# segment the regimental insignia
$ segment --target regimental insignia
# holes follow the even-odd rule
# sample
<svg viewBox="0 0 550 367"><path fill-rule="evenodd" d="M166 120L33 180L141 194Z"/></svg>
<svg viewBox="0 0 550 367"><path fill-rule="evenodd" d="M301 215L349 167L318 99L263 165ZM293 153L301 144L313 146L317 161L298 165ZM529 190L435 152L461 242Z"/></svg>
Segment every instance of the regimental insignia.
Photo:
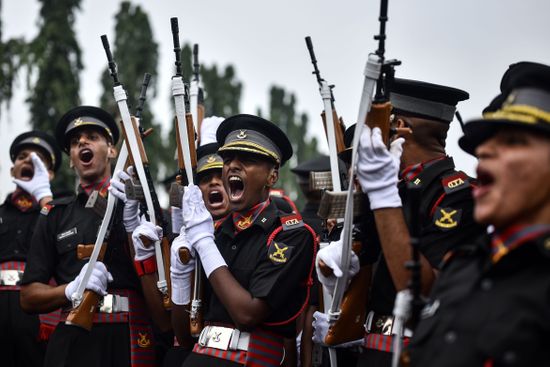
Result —
<svg viewBox="0 0 550 367"><path fill-rule="evenodd" d="M245 217L244 217L237 221L236 225L239 229L243 230L249 227L252 223L252 215L249 216Z"/></svg>
<svg viewBox="0 0 550 367"><path fill-rule="evenodd" d="M143 333L139 332L138 333L137 343L140 348L147 348L151 347L151 341L149 337L147 332Z"/></svg>
<svg viewBox="0 0 550 367"><path fill-rule="evenodd" d="M40 138L36 137L35 136L32 140L32 142L36 144L40 144L41 141Z"/></svg>
<svg viewBox="0 0 550 367"><path fill-rule="evenodd" d="M243 139L247 138L246 130L240 130L239 134L237 136L238 139Z"/></svg>
<svg viewBox="0 0 550 367"><path fill-rule="evenodd" d="M436 212L434 216L434 224L438 227L444 231L453 229L459 225L461 217L462 209L446 208L437 207Z"/></svg>
<svg viewBox="0 0 550 367"><path fill-rule="evenodd" d="M24 211L32 207L33 203L32 200L25 195L22 195L17 198L15 203L18 208Z"/></svg>
<svg viewBox="0 0 550 367"><path fill-rule="evenodd" d="M462 172L458 172L458 173L442 178L442 183L444 190L447 194L467 188L470 186L469 179L466 174Z"/></svg>
<svg viewBox="0 0 550 367"><path fill-rule="evenodd" d="M413 182L413 184L419 186L417 185L421 184L421 180L420 178L416 178Z"/></svg>
<svg viewBox="0 0 550 367"><path fill-rule="evenodd" d="M290 257L291 253L292 253L293 247L288 246L283 243L273 241L269 247L268 254L269 259L271 260L273 264L277 265L286 263Z"/></svg>
<svg viewBox="0 0 550 367"><path fill-rule="evenodd" d="M207 160L207 163L213 163L217 160L216 159L214 155L210 155Z"/></svg>
<svg viewBox="0 0 550 367"><path fill-rule="evenodd" d="M80 117L76 119L75 119L73 123L75 127L76 126L79 126L83 124L84 122Z"/></svg>

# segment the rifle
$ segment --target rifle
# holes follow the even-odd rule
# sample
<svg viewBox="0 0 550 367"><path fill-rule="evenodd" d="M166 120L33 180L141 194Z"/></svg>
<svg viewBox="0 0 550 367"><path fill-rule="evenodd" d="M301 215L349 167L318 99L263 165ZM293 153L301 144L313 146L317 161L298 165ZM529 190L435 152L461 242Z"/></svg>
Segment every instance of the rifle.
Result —
<svg viewBox="0 0 550 367"><path fill-rule="evenodd" d="M194 43L193 50L193 77L190 84L190 101L191 113L193 117L193 121L196 123L198 136L198 144L200 144L200 134L202 121L204 117L205 112L204 105L204 95L203 90L200 86L200 65L198 59L199 45Z"/></svg>
<svg viewBox="0 0 550 367"><path fill-rule="evenodd" d="M186 86L183 79L181 67L181 51L179 39L179 27L177 18L171 18L171 26L175 56L176 73L172 78L172 92L174 99L176 114L176 128L178 164L179 172L178 177L176 177L176 185L181 186L183 179L185 173L188 184L194 184L194 180L193 171L196 166L195 134L194 133L193 117L189 107L189 95L186 90ZM201 298L202 294L202 267L198 258L195 261L195 267L193 277L193 287L190 315L190 332L192 336L198 336L202 328L202 302ZM189 262L191 255L187 249L183 248L179 251L180 260L185 264ZM181 207L181 198L178 203L173 201L174 206ZM183 193L183 189L177 189L178 197ZM181 125L185 120L186 128ZM172 198L176 195L171 194Z"/></svg>
<svg viewBox="0 0 550 367"><path fill-rule="evenodd" d="M114 96L120 112L122 120L122 132L126 138L125 142L130 158L137 173L137 176L141 185L144 198L146 205L146 214L148 215L150 222L156 225L158 217L162 215L154 187L149 169L149 165L141 137L138 120L130 115L127 103L127 96L123 86L118 79L117 71L117 67L110 50L109 42L106 35L101 36L101 37L108 61L109 68L114 84ZM169 305L168 283L165 274L165 266L163 258L163 251L161 248L161 241L154 241L155 253L157 265L158 278L157 287L163 296L165 307ZM141 101L145 100L144 89L142 89Z"/></svg>
<svg viewBox="0 0 550 367"><path fill-rule="evenodd" d="M363 123L368 121L370 127L383 123L383 131L387 131L386 140L389 135L389 118L391 110L387 91L389 90L388 83L393 77L393 65L399 65L398 61L385 62L384 58L385 50L385 26L387 19L388 0L381 0L381 4L379 20L380 24L380 33L373 38L379 42L377 52L369 55L364 72L364 81L356 128L353 141L350 174L350 182L353 182L357 157L357 150L362 129ZM346 201L346 211L344 217L342 256L341 269L349 269L350 251L352 244L352 237L351 228L353 216L353 185L349 184ZM343 276L337 279L329 315L330 322L335 322L341 315L342 300L348 281L348 275L345 271ZM376 93L373 104L371 97L376 84Z"/></svg>

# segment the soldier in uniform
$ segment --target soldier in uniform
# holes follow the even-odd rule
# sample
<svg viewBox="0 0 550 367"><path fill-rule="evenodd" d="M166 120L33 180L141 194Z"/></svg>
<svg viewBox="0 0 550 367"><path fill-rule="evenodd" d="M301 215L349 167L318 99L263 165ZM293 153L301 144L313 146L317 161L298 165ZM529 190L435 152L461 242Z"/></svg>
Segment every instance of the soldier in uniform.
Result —
<svg viewBox="0 0 550 367"><path fill-rule="evenodd" d="M214 233L213 221L204 204L200 190L195 186L187 187L182 204L184 229L172 246L173 252L185 246L200 259L209 282L205 319L205 326L191 354L185 361L184 366L212 366L255 365L278 366L284 358L283 338L294 338L296 334L295 320L306 305L315 251L314 236L296 214L281 213L269 198L270 189L277 181L279 168L292 156L292 148L285 134L273 123L253 115L237 115L224 120L217 132L217 140L221 147L218 151L224 161L222 176L232 212ZM186 273L194 266L191 262L185 265L178 262L173 270ZM175 323L187 321L179 319Z"/></svg>
<svg viewBox="0 0 550 367"><path fill-rule="evenodd" d="M76 196L52 201L44 208L35 228L21 290L21 305L28 313L48 312L61 306L63 319L71 308L71 300L87 267L86 263L90 248L79 244L94 244L102 218L94 209L85 207L89 196L94 190L106 196L111 174L111 159L115 158L119 131L113 118L105 111L95 107L81 106L68 111L59 121L56 130L57 142L69 156L70 164L78 175L79 183ZM45 366L110 366L153 365L155 356L150 324L144 310L139 281L133 266L127 236L121 220L123 210L117 210L108 237L103 262L96 263L86 288L104 297L103 306L94 316L94 322L90 332L81 327L60 322L51 337L45 357ZM47 284L51 276L56 280L57 286Z"/></svg>
<svg viewBox="0 0 550 367"><path fill-rule="evenodd" d="M473 191L475 205L474 220L494 227L492 233L466 239L450 253L437 280L428 303L422 312L421 319L411 343L411 366L541 366L550 364L550 352L548 348L550 336L550 168L550 66L523 62L511 65L501 81L501 93L484 111L483 118L466 123L464 135L458 142L462 149L478 158L478 185Z"/></svg>
<svg viewBox="0 0 550 367"><path fill-rule="evenodd" d="M382 251L380 259L375 267L370 292L363 353L359 357L358 365L391 366L393 311L396 292L407 288L410 275L404 265L410 258L409 233L406 225L418 217L422 259L422 289L424 293L429 292L434 276L434 270L439 269L445 254L463 240L483 231L483 227L476 224L472 217L471 179L464 173L456 170L452 159L445 154L445 140L450 123L453 119L457 102L468 99L468 94L462 90L413 80L396 79L391 91L390 98L393 107L392 126L397 132L389 151L382 142L380 129L364 128L358 162L358 178L363 192L367 194L370 207L374 213L374 219ZM341 246L330 246L320 252L318 258L339 264ZM404 218L403 213L408 214L413 203L408 185L419 186L420 205L412 218ZM407 344L412 331L405 327L403 343Z"/></svg>
<svg viewBox="0 0 550 367"><path fill-rule="evenodd" d="M45 349L45 343L50 325L41 322L37 315L29 315L23 312L19 303L19 284L22 279L32 235L41 207L52 200L50 181L61 164L61 152L56 146L54 138L47 134L39 131L31 131L19 135L10 146L10 157L13 163L11 174L17 186L0 207L0 330L0 355L5 366L42 366Z"/></svg>

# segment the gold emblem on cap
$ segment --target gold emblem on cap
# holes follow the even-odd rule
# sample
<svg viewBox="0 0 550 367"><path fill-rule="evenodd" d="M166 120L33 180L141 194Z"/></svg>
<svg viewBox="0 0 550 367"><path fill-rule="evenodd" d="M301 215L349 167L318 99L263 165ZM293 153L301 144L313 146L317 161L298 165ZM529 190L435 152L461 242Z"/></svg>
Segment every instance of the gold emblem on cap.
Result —
<svg viewBox="0 0 550 367"><path fill-rule="evenodd" d="M41 138L36 137L35 136L32 140L33 143L38 144L41 142L40 139Z"/></svg>
<svg viewBox="0 0 550 367"><path fill-rule="evenodd" d="M513 93L510 93L506 99L505 104L505 105L509 105L513 104L516 98L516 93L512 92Z"/></svg>
<svg viewBox="0 0 550 367"><path fill-rule="evenodd" d="M237 138L241 139L245 139L247 137L246 130L240 130L239 135L238 133Z"/></svg>
<svg viewBox="0 0 550 367"><path fill-rule="evenodd" d="M80 118L78 118L74 120L74 126L78 126L84 123L84 121Z"/></svg>
<svg viewBox="0 0 550 367"><path fill-rule="evenodd" d="M213 155L210 155L207 160L207 163L211 163L215 162L216 159L215 158Z"/></svg>

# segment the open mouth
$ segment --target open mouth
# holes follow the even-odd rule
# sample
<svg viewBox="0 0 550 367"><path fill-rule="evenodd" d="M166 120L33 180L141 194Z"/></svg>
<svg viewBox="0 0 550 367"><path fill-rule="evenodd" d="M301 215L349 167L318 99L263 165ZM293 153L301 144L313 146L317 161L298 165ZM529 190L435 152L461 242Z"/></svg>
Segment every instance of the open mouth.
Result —
<svg viewBox="0 0 550 367"><path fill-rule="evenodd" d="M30 167L23 167L21 171L21 179L26 180L31 180L34 174L34 170Z"/></svg>
<svg viewBox="0 0 550 367"><path fill-rule="evenodd" d="M220 191L214 190L209 193L208 198L209 204L213 205L220 204L223 202L223 196Z"/></svg>
<svg viewBox="0 0 550 367"><path fill-rule="evenodd" d="M91 162L93 158L94 154L93 153L90 149L84 148L86 149L82 149L79 153L79 159L85 164L87 164Z"/></svg>
<svg viewBox="0 0 550 367"><path fill-rule="evenodd" d="M477 187L474 187L472 192L475 199L479 198L489 192L489 191L495 180L494 176L488 171L482 168L478 167L477 172Z"/></svg>
<svg viewBox="0 0 550 367"><path fill-rule="evenodd" d="M242 179L240 177L236 176L231 176L228 178L229 188L229 193L228 193L231 200L238 200L242 198L244 191L244 183Z"/></svg>

